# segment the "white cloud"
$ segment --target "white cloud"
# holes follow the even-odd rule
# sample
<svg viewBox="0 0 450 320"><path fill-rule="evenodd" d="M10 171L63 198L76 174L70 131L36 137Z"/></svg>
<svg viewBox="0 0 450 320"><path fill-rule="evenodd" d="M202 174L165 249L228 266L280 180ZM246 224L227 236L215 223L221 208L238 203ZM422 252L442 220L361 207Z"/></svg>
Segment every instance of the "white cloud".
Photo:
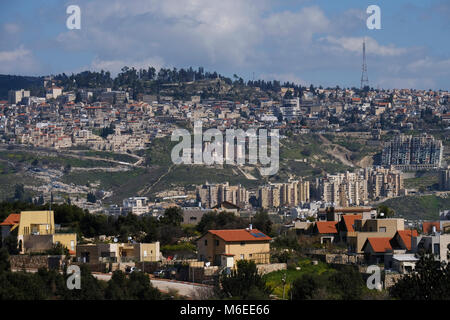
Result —
<svg viewBox="0 0 450 320"><path fill-rule="evenodd" d="M137 67L194 67L202 66L209 71L217 71L229 76L235 73L249 79L253 72L266 79L272 78L290 82L348 86L357 85L360 77L362 42L361 31L365 29L366 12L360 8L349 8L330 13L309 1L292 1L287 5L271 0L99 0L95 1L78 0L82 15L82 30L66 30L54 38L26 45L38 50L45 46L53 48L52 55L83 52L79 63L71 68L83 65L87 69L102 69L117 73L124 65ZM409 84L421 78L439 80L434 75L443 75L448 68L448 61L425 57L430 53L423 49L398 47L378 38L367 37L367 51L369 66L369 80L374 83L381 81L387 82L386 77L393 76L391 83ZM14 48L20 43L7 42ZM10 30L14 31L15 26L3 27Z"/></svg>
<svg viewBox="0 0 450 320"><path fill-rule="evenodd" d="M21 29L19 25L14 23L5 23L3 26L4 31L9 34L17 34Z"/></svg>
<svg viewBox="0 0 450 320"><path fill-rule="evenodd" d="M439 60L433 59L429 57L425 57L425 58L417 60L411 63L406 66L406 70L410 72L419 73L425 73L423 72L432 73L435 75L450 75L450 59L443 60Z"/></svg>
<svg viewBox="0 0 450 320"><path fill-rule="evenodd" d="M25 50L23 46L11 51L1 51L0 54L0 63L9 63L24 59L25 59L31 56L31 51L26 49Z"/></svg>
<svg viewBox="0 0 450 320"><path fill-rule="evenodd" d="M16 49L8 51L0 51L0 73L25 74L35 73L40 70L36 61L33 56L32 52L22 45Z"/></svg>
<svg viewBox="0 0 450 320"><path fill-rule="evenodd" d="M122 60L100 60L99 58L95 58L91 65L91 69L99 71L102 70L106 70L110 71L114 75L119 73L124 66L128 66L129 68L133 67L137 69L144 68L151 66L156 67L154 68L159 69L164 66L163 58L155 57L153 58L148 58L144 60L140 61Z"/></svg>
<svg viewBox="0 0 450 320"><path fill-rule="evenodd" d="M260 74L258 78L268 81L277 80L281 82L281 83L285 82L289 82L305 86L311 84L309 83L293 73L271 73L269 74Z"/></svg>
<svg viewBox="0 0 450 320"><path fill-rule="evenodd" d="M340 37L328 36L320 39L326 43L326 44L330 44L332 50L339 52L349 52L361 54L362 50L362 45L364 38L362 37ZM384 46L379 44L376 40L370 37L366 37L366 52L367 52L373 55L386 56L397 56L405 54L408 51L404 48L398 48L393 45Z"/></svg>
<svg viewBox="0 0 450 320"><path fill-rule="evenodd" d="M292 41L298 40L307 41L311 41L313 34L327 31L330 26L330 22L319 7L307 7L297 12L285 11L271 15L263 22L265 27L266 34L274 36L283 39L288 38Z"/></svg>
<svg viewBox="0 0 450 320"><path fill-rule="evenodd" d="M426 77L390 77L388 78L382 78L376 83L382 88L391 88L408 89L412 88L417 89L428 89L433 88L437 85L434 79Z"/></svg>

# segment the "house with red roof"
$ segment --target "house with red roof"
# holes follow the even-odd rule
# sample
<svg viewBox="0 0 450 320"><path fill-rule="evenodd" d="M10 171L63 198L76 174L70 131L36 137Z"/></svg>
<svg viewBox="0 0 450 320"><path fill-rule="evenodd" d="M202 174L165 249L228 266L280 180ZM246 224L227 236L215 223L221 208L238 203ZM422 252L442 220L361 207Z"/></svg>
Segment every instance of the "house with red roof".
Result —
<svg viewBox="0 0 450 320"><path fill-rule="evenodd" d="M440 232L440 222L438 221L434 222L423 222L422 227L422 232L427 235L433 233L434 231L436 232Z"/></svg>
<svg viewBox="0 0 450 320"><path fill-rule="evenodd" d="M384 263L385 268L392 269L401 273L408 273L415 269L415 264L418 260L415 254L416 243L419 236L418 232L415 230L398 230L393 237L368 237L365 242L362 249L367 263L372 264L377 264Z"/></svg>
<svg viewBox="0 0 450 320"><path fill-rule="evenodd" d="M377 264L385 262L385 253L393 253L392 238L388 237L368 237L361 250L364 252L365 258L367 262Z"/></svg>
<svg viewBox="0 0 450 320"><path fill-rule="evenodd" d="M398 230L394 237L393 236L394 243L396 248L405 249L403 250L411 251L413 246L413 238L418 236L419 235L417 231L418 230Z"/></svg>
<svg viewBox="0 0 450 320"><path fill-rule="evenodd" d="M246 229L216 230L209 230L197 240L198 260L211 263L212 265L230 267L234 267L237 261L242 260L251 260L258 264L265 264L270 262L270 243L272 239L257 229L250 227Z"/></svg>
<svg viewBox="0 0 450 320"><path fill-rule="evenodd" d="M341 220L339 221L338 226L339 236L342 241L345 242L347 241L347 236L353 234L355 231L355 222L356 220L360 220L364 217L360 214L346 214L341 216Z"/></svg>
<svg viewBox="0 0 450 320"><path fill-rule="evenodd" d="M19 226L20 218L20 214L17 214L13 213L8 216L4 221L0 223L1 232L2 240L4 239L13 231Z"/></svg>
<svg viewBox="0 0 450 320"><path fill-rule="evenodd" d="M338 235L337 224L339 223L336 221L317 221L314 226L313 229L313 233L320 236L320 240L321 244L328 243L333 243L335 239Z"/></svg>

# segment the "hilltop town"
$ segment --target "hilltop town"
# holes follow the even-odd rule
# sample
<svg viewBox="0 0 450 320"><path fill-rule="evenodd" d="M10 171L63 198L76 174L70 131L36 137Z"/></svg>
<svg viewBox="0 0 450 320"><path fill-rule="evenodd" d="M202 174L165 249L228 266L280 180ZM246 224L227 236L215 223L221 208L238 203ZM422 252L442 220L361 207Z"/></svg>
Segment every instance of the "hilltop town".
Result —
<svg viewBox="0 0 450 320"><path fill-rule="evenodd" d="M137 69L125 67L115 78L104 71L16 80L20 88L11 88L0 103L0 161L2 241L9 248L11 269L48 267L55 264L57 269L67 264L86 265L105 279L118 269L130 273L139 270L151 274L155 286L160 277L193 282L208 289L222 273L244 266L241 261L252 261L257 271L272 288L271 298L284 300L283 272L301 273L305 270L332 269L352 265L365 275L369 265L380 265L386 272L381 295L386 295L396 280L413 272L421 250L431 250L442 262L447 262L449 214L450 171L448 167L448 122L450 118L450 92L444 91L397 89L304 87L293 83L273 81L246 81L236 75L232 79L200 69ZM177 129L192 130L196 121L202 121L204 129L277 129L280 134L280 167L276 175L262 176L260 164L175 165L171 160L172 132ZM291 282L293 295L297 285ZM230 151L225 144L224 155Z"/></svg>

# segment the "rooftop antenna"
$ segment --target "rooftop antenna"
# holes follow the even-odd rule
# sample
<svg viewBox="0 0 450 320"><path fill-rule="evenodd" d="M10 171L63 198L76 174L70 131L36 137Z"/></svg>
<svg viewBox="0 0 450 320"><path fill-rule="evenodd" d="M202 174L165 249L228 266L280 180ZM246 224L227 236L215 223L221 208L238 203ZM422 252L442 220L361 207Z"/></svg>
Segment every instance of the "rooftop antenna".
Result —
<svg viewBox="0 0 450 320"><path fill-rule="evenodd" d="M363 44L363 61L362 68L361 85L361 89L363 89L367 86L369 86L368 74L367 71L366 52L366 46L365 39L364 37Z"/></svg>

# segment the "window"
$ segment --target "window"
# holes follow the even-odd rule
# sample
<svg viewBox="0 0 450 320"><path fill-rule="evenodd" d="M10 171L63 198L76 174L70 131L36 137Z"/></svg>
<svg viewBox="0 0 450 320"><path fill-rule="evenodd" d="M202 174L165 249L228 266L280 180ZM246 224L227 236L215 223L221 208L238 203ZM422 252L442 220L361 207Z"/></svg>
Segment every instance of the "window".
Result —
<svg viewBox="0 0 450 320"><path fill-rule="evenodd" d="M144 257L147 257L147 252L148 251L144 250Z"/></svg>
<svg viewBox="0 0 450 320"><path fill-rule="evenodd" d="M75 247L74 240L71 240L70 242L71 250L74 251L75 249Z"/></svg>
<svg viewBox="0 0 450 320"><path fill-rule="evenodd" d="M216 240L216 246L219 246L219 240Z"/></svg>
<svg viewBox="0 0 450 320"><path fill-rule="evenodd" d="M249 258L252 258L252 254L249 254Z"/></svg>
<svg viewBox="0 0 450 320"><path fill-rule="evenodd" d="M379 227L379 232L386 232L386 227Z"/></svg>
<svg viewBox="0 0 450 320"><path fill-rule="evenodd" d="M245 245L245 242L241 242L240 245L243 246Z"/></svg>
<svg viewBox="0 0 450 320"><path fill-rule="evenodd" d="M433 245L434 249L434 251L433 249L435 255L440 255L440 244L438 243L436 243Z"/></svg>
<svg viewBox="0 0 450 320"><path fill-rule="evenodd" d="M240 257L241 260L245 259L244 258L244 254L241 254Z"/></svg>
<svg viewBox="0 0 450 320"><path fill-rule="evenodd" d="M208 244L207 240L204 240L204 245L207 246Z"/></svg>

